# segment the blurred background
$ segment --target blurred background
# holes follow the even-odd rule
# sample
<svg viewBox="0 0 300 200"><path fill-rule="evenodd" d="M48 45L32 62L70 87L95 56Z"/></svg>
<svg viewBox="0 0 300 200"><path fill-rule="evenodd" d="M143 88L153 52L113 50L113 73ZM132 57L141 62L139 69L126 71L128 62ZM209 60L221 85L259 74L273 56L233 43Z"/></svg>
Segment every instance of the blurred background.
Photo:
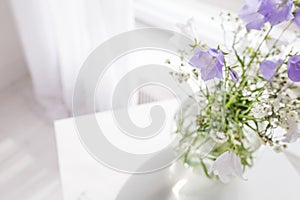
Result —
<svg viewBox="0 0 300 200"><path fill-rule="evenodd" d="M217 24L212 24L209 19L223 10L238 11L243 3L243 0L187 0L183 1L177 0L152 1L148 0L28 0L0 0L0 7L0 156L0 199L7 200L21 199L26 200L61 200L62 196L56 147L53 124L53 120L70 117L71 112L72 92L74 83L80 67L89 54L94 49L104 41L119 33L143 27L158 27L176 30L176 23L185 23L190 17L194 17L199 23L200 31L202 39L214 44L218 39ZM141 92L136 103L140 103L163 99L169 97L157 91ZM107 109L105 102L99 106L98 111ZM116 78L112 73L109 84L113 85ZM106 97L112 95L108 87L104 93Z"/></svg>

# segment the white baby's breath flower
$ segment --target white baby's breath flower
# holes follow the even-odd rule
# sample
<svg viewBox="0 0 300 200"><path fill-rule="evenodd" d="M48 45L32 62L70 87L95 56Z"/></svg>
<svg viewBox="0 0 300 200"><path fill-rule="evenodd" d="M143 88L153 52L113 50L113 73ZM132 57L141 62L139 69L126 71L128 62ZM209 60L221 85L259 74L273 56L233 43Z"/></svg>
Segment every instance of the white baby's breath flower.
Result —
<svg viewBox="0 0 300 200"><path fill-rule="evenodd" d="M279 113L280 118L283 119L287 118L287 114L286 111L282 110L280 110Z"/></svg>
<svg viewBox="0 0 300 200"><path fill-rule="evenodd" d="M268 114L269 113L264 110L262 105L257 104L256 103L252 109L252 113L255 118L262 118L267 116Z"/></svg>
<svg viewBox="0 0 300 200"><path fill-rule="evenodd" d="M224 134L226 133L220 132L211 131L209 135L210 135L210 136L215 142L219 143L223 143L227 141L228 140L228 136L226 135Z"/></svg>
<svg viewBox="0 0 300 200"><path fill-rule="evenodd" d="M245 96L250 96L252 93L249 88L245 88L244 90L243 88L242 95Z"/></svg>
<svg viewBox="0 0 300 200"><path fill-rule="evenodd" d="M281 106L279 97L278 99L275 99L273 103L273 107L275 112L278 112Z"/></svg>
<svg viewBox="0 0 300 200"><path fill-rule="evenodd" d="M284 142L291 143L295 142L298 138L300 138L299 120L299 117L296 112L289 112L287 115L287 117L286 126L284 127L287 132L286 131Z"/></svg>
<svg viewBox="0 0 300 200"><path fill-rule="evenodd" d="M209 174L211 174L213 172L214 174L219 176L220 180L224 183L228 183L234 175L242 179L244 179L243 177L242 166L240 158L233 152L227 151L218 157L209 170Z"/></svg>
<svg viewBox="0 0 300 200"><path fill-rule="evenodd" d="M287 115L288 120L292 121L293 123L297 123L299 119L297 112L293 111L291 113L290 111Z"/></svg>
<svg viewBox="0 0 300 200"><path fill-rule="evenodd" d="M274 150L276 153L281 153L282 151L282 150L281 146L276 146L275 145Z"/></svg>

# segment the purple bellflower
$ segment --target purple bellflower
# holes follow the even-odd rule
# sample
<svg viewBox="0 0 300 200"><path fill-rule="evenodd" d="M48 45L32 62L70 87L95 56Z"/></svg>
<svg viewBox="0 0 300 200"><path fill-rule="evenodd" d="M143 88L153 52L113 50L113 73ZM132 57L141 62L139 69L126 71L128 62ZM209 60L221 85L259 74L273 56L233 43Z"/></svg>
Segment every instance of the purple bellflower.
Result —
<svg viewBox="0 0 300 200"><path fill-rule="evenodd" d="M196 48L194 51L194 55L193 56L189 62L190 65L200 70L202 79L205 81L212 80L210 79L216 78L223 79L223 70L222 70L224 66L224 56L221 51L220 51L216 49L209 49L205 51L199 50L201 49Z"/></svg>
<svg viewBox="0 0 300 200"><path fill-rule="evenodd" d="M300 55L295 55L291 57L290 58L288 62L288 76L292 81L296 82L300 82Z"/></svg>
<svg viewBox="0 0 300 200"><path fill-rule="evenodd" d="M262 0L246 0L246 4L244 5L242 9L239 13L239 17L246 23L246 28L249 29L253 29L260 30L264 25L266 21L264 16L257 11L259 10Z"/></svg>
<svg viewBox="0 0 300 200"><path fill-rule="evenodd" d="M294 17L292 13L293 5L293 1L291 0L263 0L260 7L258 12L264 15L265 19L273 26L278 24L284 21L288 21L294 18Z"/></svg>
<svg viewBox="0 0 300 200"><path fill-rule="evenodd" d="M274 61L266 60L262 62L260 66L260 70L263 77L267 80L273 80L275 74L278 67L279 66L282 64L283 60Z"/></svg>
<svg viewBox="0 0 300 200"><path fill-rule="evenodd" d="M237 82L235 83L239 82L239 76L237 72L231 68L230 69L229 67L228 72L234 82Z"/></svg>
<svg viewBox="0 0 300 200"><path fill-rule="evenodd" d="M241 10L239 14L239 16L246 24L246 28L249 29L253 29L260 30L266 22L268 22L273 26L285 21L288 21L294 18L293 13L292 15L293 7L293 1L291 0L247 0L246 3Z"/></svg>
<svg viewBox="0 0 300 200"><path fill-rule="evenodd" d="M300 28L300 9L296 11L294 21L295 25L299 28Z"/></svg>

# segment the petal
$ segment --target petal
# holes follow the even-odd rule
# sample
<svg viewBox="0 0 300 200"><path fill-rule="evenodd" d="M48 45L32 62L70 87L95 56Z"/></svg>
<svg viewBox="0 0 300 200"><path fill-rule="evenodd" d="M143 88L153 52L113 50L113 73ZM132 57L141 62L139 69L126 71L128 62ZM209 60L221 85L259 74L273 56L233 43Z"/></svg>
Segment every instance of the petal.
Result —
<svg viewBox="0 0 300 200"><path fill-rule="evenodd" d="M262 0L246 0L246 4L250 10L254 10L257 11L259 8L261 4Z"/></svg>
<svg viewBox="0 0 300 200"><path fill-rule="evenodd" d="M205 81L211 80L212 79L216 77L219 78L219 74L217 70L213 67L212 68L211 64L206 64L205 66L204 64L200 71L201 73L201 78Z"/></svg>
<svg viewBox="0 0 300 200"><path fill-rule="evenodd" d="M263 27L265 23L265 19L263 15L257 12L261 4L261 0L247 0L246 3L241 10L238 15L246 24L246 28L249 29L254 29L259 30Z"/></svg>
<svg viewBox="0 0 300 200"><path fill-rule="evenodd" d="M239 14L239 17L246 23L246 27L248 30L253 29L257 30L261 30L261 29L264 25L265 24L265 20L264 16L260 14L255 12L256 13L243 14Z"/></svg>
<svg viewBox="0 0 300 200"><path fill-rule="evenodd" d="M277 69L277 67L281 65L283 61L282 60L274 61L272 61L266 60L262 62L260 66L260 70L263 77L267 80L273 80L275 73Z"/></svg>
<svg viewBox="0 0 300 200"><path fill-rule="evenodd" d="M240 178L245 180L244 176L243 178L243 173L241 161L240 157L239 157L234 153L232 151L232 160L234 168L235 175Z"/></svg>
<svg viewBox="0 0 300 200"><path fill-rule="evenodd" d="M200 69L202 80L207 81L214 78L218 78L222 79L223 77L223 72L222 70L224 66L224 55L219 50L215 49L210 49L206 51L202 51L198 49L195 49L194 54L194 55L189 62L189 64L196 68Z"/></svg>
<svg viewBox="0 0 300 200"><path fill-rule="evenodd" d="M215 73L214 71L215 76L214 77L221 79L223 79L223 73L224 61L225 59L223 54L220 50L214 49L210 49L209 51L212 56L215 57L216 57L215 64L214 62L215 69Z"/></svg>
<svg viewBox="0 0 300 200"><path fill-rule="evenodd" d="M253 16L254 20L248 22L248 25L247 23L246 27L249 31L249 29L261 30L261 29L264 25L265 24L265 20L264 16L257 13L253 14Z"/></svg>
<svg viewBox="0 0 300 200"><path fill-rule="evenodd" d="M228 71L230 75L234 82L237 82L235 83L239 82L239 76L237 72L231 68L229 68L229 71Z"/></svg>
<svg viewBox="0 0 300 200"><path fill-rule="evenodd" d="M297 27L300 28L300 9L298 9L295 14L294 22Z"/></svg>
<svg viewBox="0 0 300 200"><path fill-rule="evenodd" d="M200 65L199 60L199 56L198 55L194 55L190 60L189 63L190 65L196 68L199 68Z"/></svg>
<svg viewBox="0 0 300 200"><path fill-rule="evenodd" d="M260 13L263 15L264 15L265 19L273 26L278 24L284 21L288 21L294 18L293 14L292 13L293 5L293 1L291 0L264 0L261 5L258 11Z"/></svg>
<svg viewBox="0 0 300 200"><path fill-rule="evenodd" d="M216 175L218 175L220 179L223 183L225 183L229 182L232 176L235 175L239 177L240 178L244 179L242 175L242 165L239 157L233 152L232 152L226 151L228 152L225 152L217 158L209 170L210 175L213 171Z"/></svg>
<svg viewBox="0 0 300 200"><path fill-rule="evenodd" d="M204 51L199 48L195 48L194 50L194 54L197 55L199 55L204 53Z"/></svg>
<svg viewBox="0 0 300 200"><path fill-rule="evenodd" d="M221 175L223 176L219 176L221 182L227 184L225 183L229 183L231 180L231 176L229 175Z"/></svg>
<svg viewBox="0 0 300 200"><path fill-rule="evenodd" d="M223 170L223 168L229 167L230 161L229 153L227 150L226 152L219 156L215 161L211 167L208 172L211 173L215 171L217 171L221 169L222 172ZM224 171L226 171L225 169Z"/></svg>
<svg viewBox="0 0 300 200"><path fill-rule="evenodd" d="M289 59L288 64L288 76L292 81L296 82L300 82L300 55L296 55L294 56L293 56Z"/></svg>
<svg viewBox="0 0 300 200"><path fill-rule="evenodd" d="M189 64L192 66L200 69L201 62L201 58L203 54L204 56L205 52L198 48L195 48L194 50L194 54L192 58L190 59Z"/></svg>

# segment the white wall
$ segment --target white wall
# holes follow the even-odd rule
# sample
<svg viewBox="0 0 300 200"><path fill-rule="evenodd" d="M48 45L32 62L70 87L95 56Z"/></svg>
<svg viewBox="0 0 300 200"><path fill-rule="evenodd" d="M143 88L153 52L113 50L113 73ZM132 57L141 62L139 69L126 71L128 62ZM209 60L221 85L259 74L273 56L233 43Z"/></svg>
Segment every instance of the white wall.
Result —
<svg viewBox="0 0 300 200"><path fill-rule="evenodd" d="M14 19L10 7L9 0L0 0L0 91L10 85L14 82L18 80L23 76L28 74L23 54L21 45L15 24L14 23Z"/></svg>
<svg viewBox="0 0 300 200"><path fill-rule="evenodd" d="M230 11L237 12L240 10L245 3L246 0L197 0L200 2L207 3L220 8L223 9Z"/></svg>

